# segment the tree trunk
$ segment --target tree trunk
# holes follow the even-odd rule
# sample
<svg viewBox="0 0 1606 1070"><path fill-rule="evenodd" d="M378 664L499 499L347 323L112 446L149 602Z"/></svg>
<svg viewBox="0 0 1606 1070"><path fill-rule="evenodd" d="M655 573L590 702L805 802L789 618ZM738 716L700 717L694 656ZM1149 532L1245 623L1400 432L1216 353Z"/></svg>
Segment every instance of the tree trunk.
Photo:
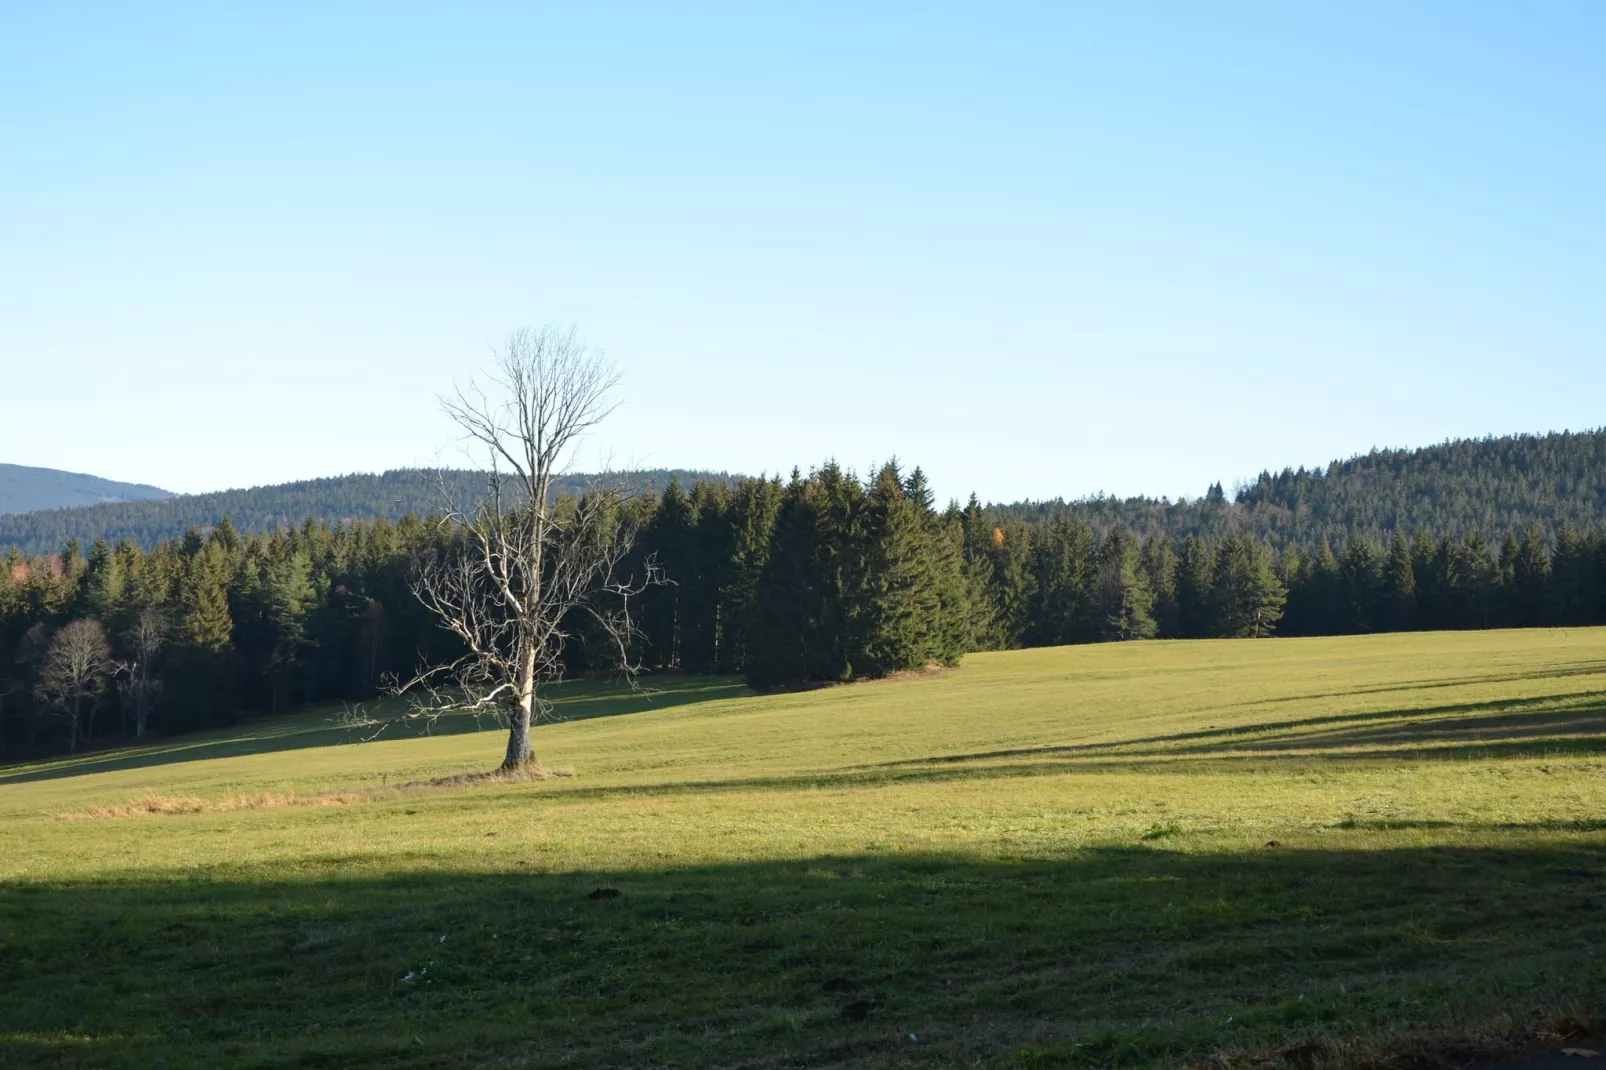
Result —
<svg viewBox="0 0 1606 1070"><path fill-rule="evenodd" d="M506 755L502 766L502 770L516 770L533 763L535 759L531 742L532 711L529 697L525 696L512 711L510 731Z"/></svg>
<svg viewBox="0 0 1606 1070"><path fill-rule="evenodd" d="M535 762L530 735L532 726L535 692L535 656L533 645L525 656L520 675L518 700L511 713L510 733L506 755L502 766L502 770L517 770Z"/></svg>

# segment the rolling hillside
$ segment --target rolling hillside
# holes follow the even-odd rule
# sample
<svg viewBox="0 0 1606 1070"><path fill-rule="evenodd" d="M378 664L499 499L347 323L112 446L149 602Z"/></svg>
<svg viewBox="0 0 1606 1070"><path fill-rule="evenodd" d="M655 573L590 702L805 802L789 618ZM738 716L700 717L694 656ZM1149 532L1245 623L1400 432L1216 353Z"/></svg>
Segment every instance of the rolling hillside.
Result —
<svg viewBox="0 0 1606 1070"><path fill-rule="evenodd" d="M36 467L0 463L0 514L9 514L143 500L172 498L172 493L154 486L118 482L90 475Z"/></svg>
<svg viewBox="0 0 1606 1070"><path fill-rule="evenodd" d="M1230 497L1217 486L1193 500L1101 497L989 505L994 520L1040 520L1061 513L1076 515L1100 532L1121 526L1138 532L1218 537L1229 532L1248 532L1279 546L1286 544L1341 543L1352 535L1376 537L1399 530L1410 536L1421 530L1454 537L1477 531L1493 541L1533 524L1549 539L1564 525L1596 529L1606 522L1606 429L1453 441L1418 449L1376 450L1322 467L1265 471Z"/></svg>
<svg viewBox="0 0 1606 1070"><path fill-rule="evenodd" d="M667 676L650 693L586 681L556 690L562 721L535 729L536 750L559 776L472 781L500 760L506 733L462 715L432 732L349 744L326 709L182 739L0 768L0 1064L19 1067L330 1066L801 1067L1460 1067L1571 1018L1587 1027L1606 1010L1606 835L1600 813L1606 629L1283 640L1112 644L973 655L957 670L853 686L754 696L732 680Z"/></svg>
<svg viewBox="0 0 1606 1070"><path fill-rule="evenodd" d="M183 535L190 527L205 532L226 517L240 530L268 531L299 526L309 517L330 522L384 518L396 520L409 513L425 514L437 508L441 499L433 471L400 468L379 474L354 474L275 485L172 497L159 501L126 501L0 516L0 550L15 545L28 555L54 553L75 537L86 548L101 537L114 544L125 538L144 549ZM625 478L628 492L660 491L677 477L688 487L698 478L726 479L726 474L674 469L631 472ZM442 473L455 500L470 501L483 491L484 477L475 471L458 470ZM557 493L582 491L591 477L577 474L560 481Z"/></svg>

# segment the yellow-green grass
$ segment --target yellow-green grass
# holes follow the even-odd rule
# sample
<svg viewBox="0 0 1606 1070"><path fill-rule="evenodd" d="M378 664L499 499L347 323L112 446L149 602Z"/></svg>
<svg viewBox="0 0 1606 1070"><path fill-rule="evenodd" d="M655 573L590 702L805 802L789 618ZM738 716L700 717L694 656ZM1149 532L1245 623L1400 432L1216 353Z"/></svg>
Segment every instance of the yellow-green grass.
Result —
<svg viewBox="0 0 1606 1070"><path fill-rule="evenodd" d="M427 736L348 744L327 710L201 737L0 770L0 1063L102 1066L189 1065L1179 1065L1216 1056L1352 1063L1403 1046L1520 1035L1537 1020L1600 1015L1606 988L1606 629L1138 644L971 655L956 672L758 697L729 680L666 679L648 696L586 683L563 690L564 722L536 730L539 757L573 777L426 788L397 786L493 767L503 736L458 719ZM67 820L150 797L200 800L201 813ZM341 795L344 805L224 807L261 796Z"/></svg>

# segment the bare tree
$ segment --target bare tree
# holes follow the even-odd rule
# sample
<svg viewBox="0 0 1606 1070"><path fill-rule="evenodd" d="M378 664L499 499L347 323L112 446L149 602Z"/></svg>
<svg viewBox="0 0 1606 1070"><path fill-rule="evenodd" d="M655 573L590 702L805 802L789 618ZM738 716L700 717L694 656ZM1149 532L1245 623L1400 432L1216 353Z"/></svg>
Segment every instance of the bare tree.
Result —
<svg viewBox="0 0 1606 1070"><path fill-rule="evenodd" d="M137 739L148 731L150 716L161 690L161 682L155 678L155 660L166 640L167 620L162 611L155 607L147 607L140 612L124 635L124 643L131 656L127 660L116 663L114 668L124 700L124 709L133 715L133 733Z"/></svg>
<svg viewBox="0 0 1606 1070"><path fill-rule="evenodd" d="M473 383L442 402L444 411L462 430L470 456L489 473L485 498L477 504L457 502L440 480L450 547L421 561L413 593L462 643L466 652L454 662L431 668L396 690L416 696L409 716L433 717L450 710L493 713L505 719L510 731L502 770L512 772L535 764L531 726L551 710L541 687L561 678L570 630L583 618L627 677L639 670L631 661L631 598L659 578L651 561L641 564L634 575L623 572L633 540L616 487L597 482L579 500L553 500L554 479L565 473L577 441L615 408L610 398L619 378L606 358L569 331L550 326L514 332L497 352L485 386Z"/></svg>
<svg viewBox="0 0 1606 1070"><path fill-rule="evenodd" d="M85 619L71 622L59 630L51 641L41 667L36 693L43 704L68 720L70 732L70 750L75 750L79 739L80 725L84 726L86 740L91 736L94 709L111 669L110 651L104 628L97 620Z"/></svg>

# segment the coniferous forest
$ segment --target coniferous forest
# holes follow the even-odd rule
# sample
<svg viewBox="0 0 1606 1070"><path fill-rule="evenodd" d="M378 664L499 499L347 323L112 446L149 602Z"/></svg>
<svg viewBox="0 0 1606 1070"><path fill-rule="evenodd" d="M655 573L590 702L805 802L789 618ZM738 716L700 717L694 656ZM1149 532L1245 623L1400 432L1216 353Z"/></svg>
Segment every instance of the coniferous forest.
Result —
<svg viewBox="0 0 1606 1070"><path fill-rule="evenodd" d="M1600 434L1473 442L1435 448L1425 469L1406 455L1376 453L1323 471L1266 475L1229 501L1219 487L1197 502L1128 511L1112 499L1008 506L936 505L923 472L887 464L863 479L833 463L784 480L713 476L626 498L618 520L635 530L633 570L655 561L669 582L649 588L631 609L640 630L634 656L651 672L741 674L756 688L859 679L956 663L966 651L1155 638L1255 637L1606 623L1606 528L1600 513ZM110 738L189 731L315 703L371 698L391 678L452 656L455 642L414 599L408 583L425 555L454 553L453 541L427 515L243 530L229 520L145 547L130 538L27 554L13 545L0 565L0 746L5 757L88 746ZM570 673L609 671L579 620L562 655ZM1166 513L1181 508L1193 514L1185 526Z"/></svg>

